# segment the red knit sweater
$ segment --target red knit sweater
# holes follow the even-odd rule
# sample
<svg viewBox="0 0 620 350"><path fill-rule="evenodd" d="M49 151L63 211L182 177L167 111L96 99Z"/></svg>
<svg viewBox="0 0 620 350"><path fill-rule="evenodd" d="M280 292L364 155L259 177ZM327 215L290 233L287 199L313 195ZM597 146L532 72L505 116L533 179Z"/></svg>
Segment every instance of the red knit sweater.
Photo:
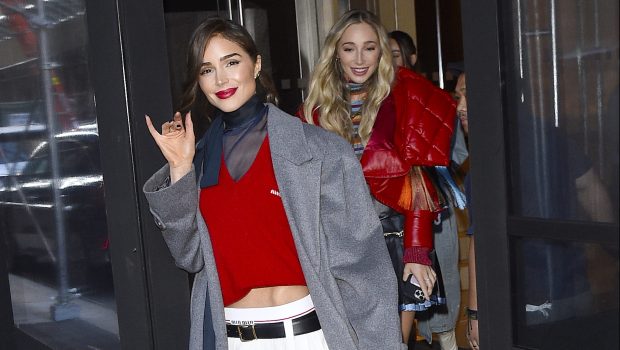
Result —
<svg viewBox="0 0 620 350"><path fill-rule="evenodd" d="M251 167L237 182L232 179L222 158L218 184L201 190L200 197L200 210L208 227L216 263L225 306L240 300L254 288L290 285L306 285L304 277L280 195L272 165L268 139L266 137Z"/></svg>

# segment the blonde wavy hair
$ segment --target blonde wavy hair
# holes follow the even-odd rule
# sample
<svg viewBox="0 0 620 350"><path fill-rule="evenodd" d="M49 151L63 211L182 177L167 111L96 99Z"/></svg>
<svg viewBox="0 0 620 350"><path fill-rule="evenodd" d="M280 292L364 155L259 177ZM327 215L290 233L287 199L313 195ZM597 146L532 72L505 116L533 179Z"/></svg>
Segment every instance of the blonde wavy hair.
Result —
<svg viewBox="0 0 620 350"><path fill-rule="evenodd" d="M345 13L332 27L325 40L319 60L314 69L310 83L309 94L303 106L304 115L308 123L314 124L313 113L318 113L320 125L324 128L340 135L351 142L353 138L353 127L350 114L349 92L346 85L346 78L337 56L338 43L346 29L353 24L366 23L374 29L377 35L381 52L377 69L365 83L368 94L361 111L361 119L358 131L364 145L367 143L379 109L382 102L389 94L395 76L387 34L385 30L375 15L365 10L352 10Z"/></svg>

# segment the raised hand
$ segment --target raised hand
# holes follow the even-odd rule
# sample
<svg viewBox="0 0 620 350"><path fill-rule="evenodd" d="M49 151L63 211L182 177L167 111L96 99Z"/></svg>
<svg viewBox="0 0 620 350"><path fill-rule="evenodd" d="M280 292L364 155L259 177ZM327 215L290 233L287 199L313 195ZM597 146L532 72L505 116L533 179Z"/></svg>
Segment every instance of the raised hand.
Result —
<svg viewBox="0 0 620 350"><path fill-rule="evenodd" d="M163 123L161 127L161 134L155 129L149 116L145 115L146 122L148 129L170 166L170 171L171 183L175 182L188 173L192 167L192 163L195 151L195 139L191 117L189 111L185 117L185 125L184 127L181 114L177 112L171 121Z"/></svg>
<svg viewBox="0 0 620 350"><path fill-rule="evenodd" d="M412 263L406 263L404 267L403 280L406 280L409 275L413 274L418 281L423 292L425 296L425 299L429 300L436 280L436 274L430 266L420 264Z"/></svg>

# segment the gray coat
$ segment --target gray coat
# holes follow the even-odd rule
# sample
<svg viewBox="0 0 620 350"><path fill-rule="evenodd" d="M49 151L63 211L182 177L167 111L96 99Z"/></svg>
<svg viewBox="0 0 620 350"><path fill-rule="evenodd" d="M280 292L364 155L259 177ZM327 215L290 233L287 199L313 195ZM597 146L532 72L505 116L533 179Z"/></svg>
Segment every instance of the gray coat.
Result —
<svg viewBox="0 0 620 350"><path fill-rule="evenodd" d="M402 343L397 308L397 286L378 219L374 211L359 163L348 143L337 135L304 123L269 104L267 128L274 171L299 258L328 346L333 350L362 349L407 349ZM191 311L190 349L202 349L203 323L207 284L216 339L216 350L228 349L221 291L208 230L198 208L198 192L194 170L171 186L159 190L169 174L169 166L164 166L145 183L144 190L151 211L177 265L190 273L196 273L192 292Z"/></svg>

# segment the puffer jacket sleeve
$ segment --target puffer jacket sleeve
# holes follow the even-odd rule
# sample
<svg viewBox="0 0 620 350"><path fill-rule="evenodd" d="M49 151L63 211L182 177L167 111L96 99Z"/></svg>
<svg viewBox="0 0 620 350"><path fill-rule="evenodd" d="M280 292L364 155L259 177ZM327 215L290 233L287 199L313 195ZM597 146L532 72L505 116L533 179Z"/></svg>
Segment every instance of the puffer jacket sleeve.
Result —
<svg viewBox="0 0 620 350"><path fill-rule="evenodd" d="M395 145L402 159L410 165L432 166L439 165L448 166L450 159L450 147L455 124L456 112L456 104L453 98L445 91L435 86L431 82L415 72L402 68L398 71L396 84L393 89L393 93L397 119L396 124Z"/></svg>
<svg viewBox="0 0 620 350"><path fill-rule="evenodd" d="M396 124L394 136L394 148L402 161L410 167L425 166L448 165L450 161L450 148L454 130L456 114L456 103L448 93L436 87L429 81L415 72L402 68L397 73L397 79L392 92L394 102L396 118ZM430 265L428 254L432 248L432 222L435 215L433 208L417 208L413 207L404 209L405 220L404 235L404 262L412 262ZM437 198L435 194L429 192L428 202L436 202Z"/></svg>
<svg viewBox="0 0 620 350"><path fill-rule="evenodd" d="M147 180L143 188L148 203L156 224L161 231L165 241L177 266L191 273L199 272L204 265L200 244L200 237L196 223L199 218L198 205L198 191L196 185L195 172L193 168L189 173L170 186L163 186L169 175L169 166L165 165Z"/></svg>

